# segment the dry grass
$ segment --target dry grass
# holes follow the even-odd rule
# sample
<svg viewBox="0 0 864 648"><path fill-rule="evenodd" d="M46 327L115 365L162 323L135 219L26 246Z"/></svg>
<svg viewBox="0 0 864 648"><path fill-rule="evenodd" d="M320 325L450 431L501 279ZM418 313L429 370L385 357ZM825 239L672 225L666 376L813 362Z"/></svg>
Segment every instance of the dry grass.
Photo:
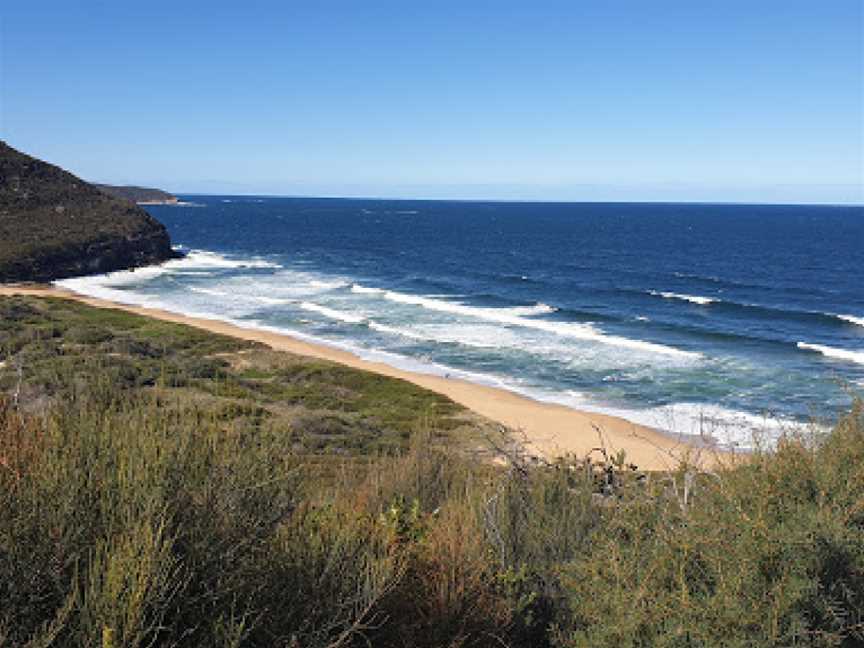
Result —
<svg viewBox="0 0 864 648"><path fill-rule="evenodd" d="M408 426L406 441L386 448L362 443L350 453L316 453L296 441L301 430L280 427L267 399L303 384L272 366L249 363L237 367L201 365L199 359L242 352L223 339L179 327L162 329L159 356L103 351L120 337L136 343L152 333L146 324L77 307L71 314L18 302L25 326L7 330L6 394L0 398L0 646L381 646L385 647L492 646L859 646L864 642L864 412L859 404L827 435L786 438L775 451L756 453L748 463L706 474L681 466L678 472L643 475L619 462L571 458L538 466L507 450L498 465L479 462L436 423L454 415L414 417L393 408L383 420ZM316 367L305 373L310 392L319 381L342 380L343 388L366 394L340 410L370 418L389 387L360 381ZM413 391L393 400L408 411L425 397ZM89 333L68 337L69 322ZM45 406L39 413L25 403L35 397ZM361 418L345 419L348 436ZM16 362L31 361L17 378Z"/></svg>

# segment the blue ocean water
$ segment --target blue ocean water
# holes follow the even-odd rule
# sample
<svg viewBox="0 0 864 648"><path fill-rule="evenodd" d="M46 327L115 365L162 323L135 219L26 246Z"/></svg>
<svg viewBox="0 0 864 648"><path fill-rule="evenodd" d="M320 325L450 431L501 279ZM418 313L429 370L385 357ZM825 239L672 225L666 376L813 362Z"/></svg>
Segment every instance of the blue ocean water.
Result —
<svg viewBox="0 0 864 648"><path fill-rule="evenodd" d="M835 416L864 385L864 208L853 206L771 206L679 204L565 204L188 196L191 205L148 207L189 255L162 267L61 282L79 292L291 333L410 369L448 374L584 409L597 409L674 432L711 434L726 443L750 445L754 428L769 436L790 423Z"/></svg>

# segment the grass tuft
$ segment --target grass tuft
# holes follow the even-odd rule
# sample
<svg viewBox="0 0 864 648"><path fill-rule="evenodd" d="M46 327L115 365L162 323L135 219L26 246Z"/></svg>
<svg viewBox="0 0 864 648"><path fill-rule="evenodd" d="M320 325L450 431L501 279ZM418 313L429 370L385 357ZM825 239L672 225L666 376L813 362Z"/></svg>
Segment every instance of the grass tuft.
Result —
<svg viewBox="0 0 864 648"><path fill-rule="evenodd" d="M0 646L320 647L619 646L629 647L774 646L852 647L864 644L864 407L859 400L828 434L784 438L774 451L758 451L746 461L703 474L686 465L670 473L643 474L618 460L568 457L549 464L531 462L515 451L502 453L501 463L478 462L474 453L483 425L445 399L402 382L273 352L255 345L178 326L58 300L0 299Z"/></svg>

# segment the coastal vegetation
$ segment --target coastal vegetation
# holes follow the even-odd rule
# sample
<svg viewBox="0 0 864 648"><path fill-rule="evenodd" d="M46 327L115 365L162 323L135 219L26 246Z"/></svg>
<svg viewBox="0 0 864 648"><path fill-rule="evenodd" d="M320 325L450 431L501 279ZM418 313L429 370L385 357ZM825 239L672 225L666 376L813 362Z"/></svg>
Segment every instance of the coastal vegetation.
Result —
<svg viewBox="0 0 864 648"><path fill-rule="evenodd" d="M178 199L174 195L162 190L153 188L127 185L121 186L98 184L93 185L105 193L114 197L138 203L176 203Z"/></svg>
<svg viewBox="0 0 864 648"><path fill-rule="evenodd" d="M495 426L442 397L404 382L121 311L99 309L66 300L6 296L0 306L0 646L155 646L223 647L653 646L859 646L864 642L864 409L859 402L828 433L790 434L769 450L706 471L685 463L666 473L643 473L610 447L548 463L529 459Z"/></svg>
<svg viewBox="0 0 864 648"><path fill-rule="evenodd" d="M126 200L110 196L94 186L59 168L20 152L0 140L0 281L46 281L70 276L132 268L158 262L175 257L166 228L142 209Z"/></svg>

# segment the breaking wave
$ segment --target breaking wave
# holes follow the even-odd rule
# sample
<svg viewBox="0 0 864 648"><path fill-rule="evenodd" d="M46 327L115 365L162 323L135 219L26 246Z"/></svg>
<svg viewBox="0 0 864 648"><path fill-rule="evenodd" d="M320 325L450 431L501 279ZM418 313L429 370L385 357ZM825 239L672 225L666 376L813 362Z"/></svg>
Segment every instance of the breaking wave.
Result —
<svg viewBox="0 0 864 648"><path fill-rule="evenodd" d="M505 325L535 329L562 336L632 349L637 351L689 358L700 358L700 354L694 353L655 343L606 334L587 324L527 318L522 314L514 314L512 309L496 309L475 307L460 303L374 288L369 288L354 284L351 289L354 293L374 294L395 303L417 306L430 310L490 321ZM550 307L544 304L538 304L532 307L532 314L540 314Z"/></svg>
<svg viewBox="0 0 864 648"><path fill-rule="evenodd" d="M169 261L157 267L167 270L172 270L182 268L224 268L228 269L247 268L265 268L278 269L284 266L259 257L239 258L231 258L218 253L202 250L192 249L183 258Z"/></svg>
<svg viewBox="0 0 864 648"><path fill-rule="evenodd" d="M333 309L310 302L304 301L299 304L299 307L307 311L316 313L332 319L354 324L360 324L365 322L365 318L361 316Z"/></svg>
<svg viewBox="0 0 864 648"><path fill-rule="evenodd" d="M804 350L814 351L830 358L842 360L859 364L864 364L864 351L854 351L846 349L840 349L823 345L798 342L797 347Z"/></svg>
<svg viewBox="0 0 864 648"><path fill-rule="evenodd" d="M837 314L835 317L839 318L839 319L859 326L864 327L864 317L858 317L850 315Z"/></svg>
<svg viewBox="0 0 864 648"><path fill-rule="evenodd" d="M715 298L706 297L702 296L684 294L662 291L650 291L650 294L668 299L676 299L700 305L707 305L719 301Z"/></svg>

